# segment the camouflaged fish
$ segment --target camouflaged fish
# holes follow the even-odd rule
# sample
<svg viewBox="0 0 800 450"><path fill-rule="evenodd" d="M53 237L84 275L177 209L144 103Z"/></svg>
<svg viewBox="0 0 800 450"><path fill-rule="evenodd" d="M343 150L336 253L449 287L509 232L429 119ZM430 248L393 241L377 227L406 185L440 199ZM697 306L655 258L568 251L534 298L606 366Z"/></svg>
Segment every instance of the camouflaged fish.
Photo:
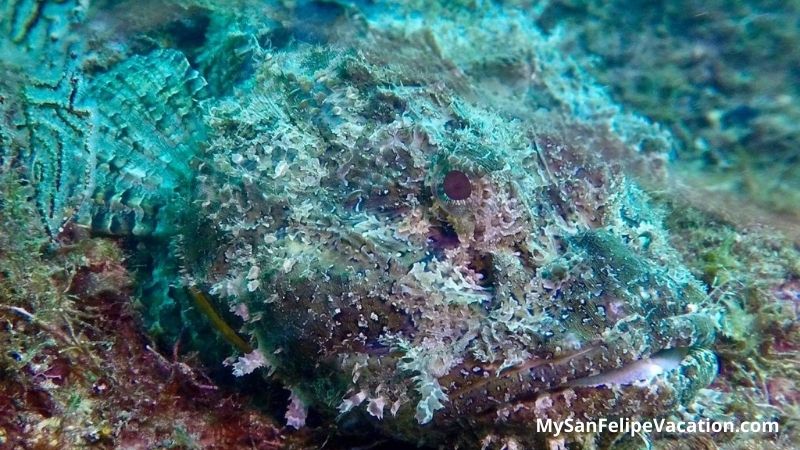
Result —
<svg viewBox="0 0 800 450"><path fill-rule="evenodd" d="M39 188L37 200L45 225L55 237L64 222L84 223L97 233L126 236L158 256L141 288L154 329L167 334L170 320L190 320L188 311L202 309L239 349L238 353L211 333L194 332L196 346L227 355L236 373L269 372L293 389L291 424L302 425L304 408L313 408L333 423L357 423L417 445L501 448L569 445L588 448L612 444L616 436L570 435L556 437L535 431L536 419L652 418L678 411L714 379L718 364L710 348L720 325L719 313L672 249L658 213L634 181L635 174L663 171L663 151L670 141L657 127L624 113L559 49L557 36L538 32L527 12L486 6L444 8L433 4L428 14L398 6L299 1L295 7L244 3L237 15L200 5L176 26L157 22L124 26L78 2L6 2L4 47L18 50L18 57L3 62L7 77L2 142L3 167L20 167ZM65 10L74 15L72 32L47 44L34 40L41 28L62 24ZM35 59L59 60L62 71L30 70ZM235 334L214 311L240 319ZM197 317L186 326L198 330L209 325Z"/></svg>

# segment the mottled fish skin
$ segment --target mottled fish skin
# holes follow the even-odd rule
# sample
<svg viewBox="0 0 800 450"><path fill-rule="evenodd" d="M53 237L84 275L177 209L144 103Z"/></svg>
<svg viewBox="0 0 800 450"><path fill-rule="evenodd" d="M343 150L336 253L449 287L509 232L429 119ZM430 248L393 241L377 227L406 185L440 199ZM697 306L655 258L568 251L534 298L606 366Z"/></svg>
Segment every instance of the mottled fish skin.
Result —
<svg viewBox="0 0 800 450"><path fill-rule="evenodd" d="M96 149L94 204L82 220L99 232L164 238L180 268L182 283L213 295L220 310L234 311L245 321L240 331L258 351L239 358L236 369L266 364L306 404L332 420L368 422L390 435L419 444L510 442L544 445L547 438L530 425L538 418L654 417L685 405L716 373L716 357L708 349L719 328L720 314L671 247L658 212L634 180L636 174L663 171L663 153L639 151L643 141L669 143L659 128L625 114L559 50L556 37L542 35L524 13L487 6L477 14L466 9L438 10L416 20L371 6L359 11L347 6L301 2L296 10L254 5L236 29L247 30L252 21L276 18L249 39L252 75L227 88L219 78L210 83L225 94L201 103L207 70L191 68L180 53L171 49L131 56L89 77L82 104L91 109L102 144ZM679 356L670 367L646 380L626 380L627 366ZM165 89L146 89L154 81L132 75L136 67L148 67ZM588 377L610 373L624 381L587 386ZM126 104L124 111L110 111L101 104ZM204 62L224 59L203 53Z"/></svg>
<svg viewBox="0 0 800 450"><path fill-rule="evenodd" d="M376 18L323 47L301 42L271 53L261 66L253 90L210 111L211 138L200 180L199 206L206 214L200 229L216 238L215 253L203 245L189 246L188 282L202 285L234 310L248 311L244 328L280 377L289 381L309 404L345 415L360 415L390 433L418 443L442 443L465 425L478 440L488 434L513 435L521 442L543 443L529 425L534 418L657 416L680 406L714 378L717 358L705 349L715 339L719 314L669 244L658 213L625 171L660 170L661 158L637 152L636 143L613 129L625 117L600 93L581 94L557 85L543 65L569 65L554 57L547 41L523 17L499 15L471 25L441 18L411 33ZM685 357L675 368L637 384L590 387L570 384L576 380L620 368L669 348ZM460 48L453 31L464 26L471 48ZM447 189L447 174L463 181Z"/></svg>

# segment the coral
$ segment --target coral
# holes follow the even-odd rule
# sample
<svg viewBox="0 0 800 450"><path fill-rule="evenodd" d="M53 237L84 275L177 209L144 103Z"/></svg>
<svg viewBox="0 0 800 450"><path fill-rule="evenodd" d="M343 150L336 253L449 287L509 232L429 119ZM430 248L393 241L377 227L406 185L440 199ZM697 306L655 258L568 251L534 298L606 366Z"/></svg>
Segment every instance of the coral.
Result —
<svg viewBox="0 0 800 450"><path fill-rule="evenodd" d="M49 235L53 238L62 225L73 219L80 210L86 210L93 183L92 176L94 150L91 145L92 133L91 112L74 101L82 86L82 76L72 53L79 43L74 32L86 13L86 6L78 1L8 1L0 3L0 51L3 55L2 69L6 80L2 90L4 110L23 115L2 128L4 133L14 133L0 140L0 156L6 166L21 165L28 172L26 177L37 185L36 200L38 213Z"/></svg>
<svg viewBox="0 0 800 450"><path fill-rule="evenodd" d="M73 33L85 16L87 7L85 3L77 0L57 1L46 0L42 1L34 0L4 0L0 5L3 13L0 17L3 38L0 45L7 60L31 58L38 65L30 67L35 71L46 71L54 68L57 70L67 57L71 47L79 41Z"/></svg>
<svg viewBox="0 0 800 450"><path fill-rule="evenodd" d="M28 132L27 141L23 146L29 154L20 156L25 160L24 165L32 171L28 176L37 188L37 207L51 237L58 233L60 227L72 219L81 209L85 210L94 183L92 170L95 156L91 143L92 137L91 111L74 104L74 99L82 79L73 71L68 71L61 78L51 81L35 81L27 86L24 93L26 128Z"/></svg>

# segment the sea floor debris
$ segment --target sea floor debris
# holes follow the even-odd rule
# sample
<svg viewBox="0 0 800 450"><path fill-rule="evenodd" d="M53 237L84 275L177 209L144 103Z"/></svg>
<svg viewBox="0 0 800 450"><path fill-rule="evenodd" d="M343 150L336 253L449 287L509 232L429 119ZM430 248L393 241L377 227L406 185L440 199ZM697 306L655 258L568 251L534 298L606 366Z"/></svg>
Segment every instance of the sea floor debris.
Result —
<svg viewBox="0 0 800 450"><path fill-rule="evenodd" d="M47 237L29 199L30 189L5 173L0 179L3 204L0 216L0 364L0 448L19 449L108 448L248 448L271 449L285 448L289 442L282 433L282 425L251 406L246 398L209 380L189 354L162 355L143 331L139 314L135 310L131 277L124 263L123 249L113 240L89 237L85 229L73 226L61 232L55 245Z"/></svg>

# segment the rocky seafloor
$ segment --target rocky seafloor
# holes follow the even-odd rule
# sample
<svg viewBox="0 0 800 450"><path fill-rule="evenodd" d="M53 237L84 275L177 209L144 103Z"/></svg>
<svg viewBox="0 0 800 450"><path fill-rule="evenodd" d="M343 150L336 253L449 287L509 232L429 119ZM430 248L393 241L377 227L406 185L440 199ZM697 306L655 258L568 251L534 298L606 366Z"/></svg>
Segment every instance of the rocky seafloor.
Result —
<svg viewBox="0 0 800 450"><path fill-rule="evenodd" d="M209 1L90 1L4 0L0 10L0 448L257 448L714 449L797 448L800 444L800 329L797 316L800 291L800 3L791 1L633 2L554 1L534 2ZM779 431L766 433L548 433L535 430L536 419L778 422Z"/></svg>

